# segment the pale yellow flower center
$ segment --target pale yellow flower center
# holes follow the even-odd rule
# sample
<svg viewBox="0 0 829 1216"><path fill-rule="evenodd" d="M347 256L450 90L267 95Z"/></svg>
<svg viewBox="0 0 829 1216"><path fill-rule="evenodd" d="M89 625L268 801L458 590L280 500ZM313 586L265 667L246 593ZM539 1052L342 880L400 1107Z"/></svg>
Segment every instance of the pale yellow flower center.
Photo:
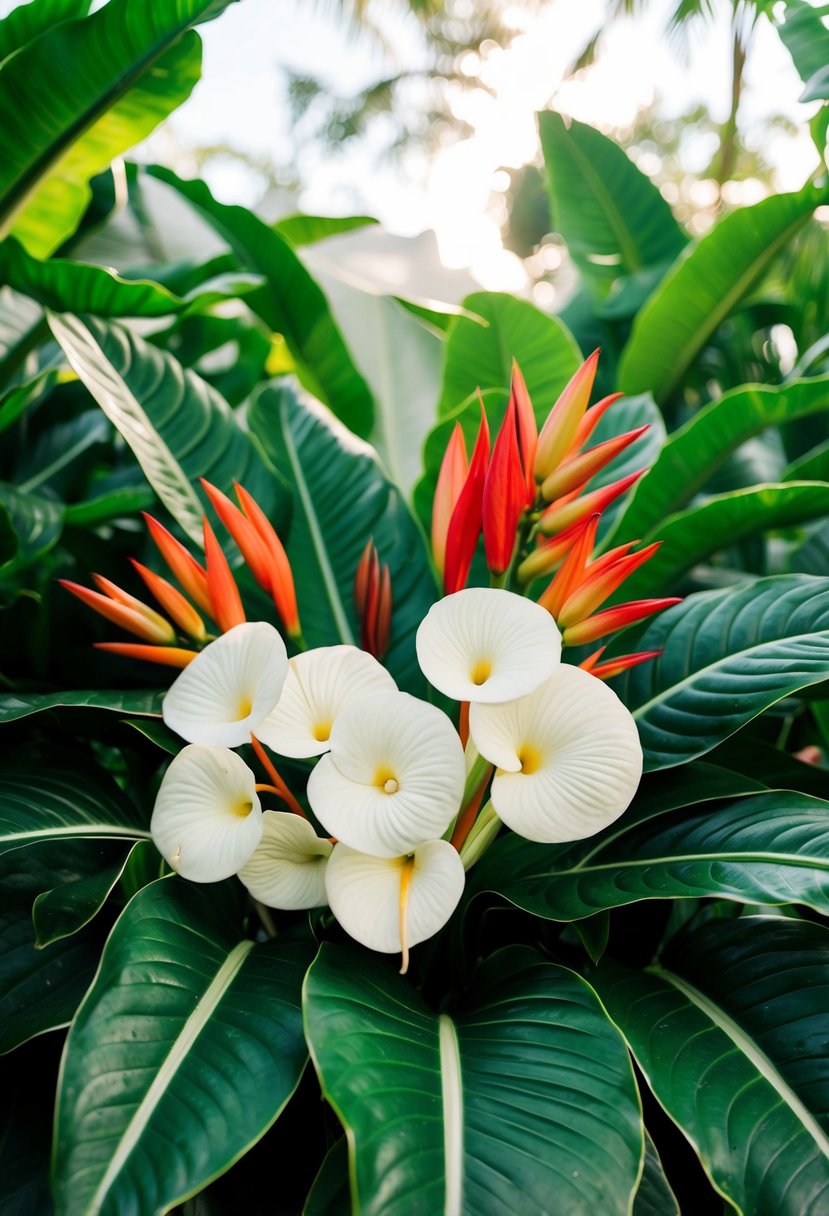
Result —
<svg viewBox="0 0 829 1216"><path fill-rule="evenodd" d="M474 665L470 673L470 678L472 683L477 686L483 685L490 676L492 672L492 665L490 661L485 659L479 659Z"/></svg>
<svg viewBox="0 0 829 1216"><path fill-rule="evenodd" d="M239 700L237 707L237 714L236 721L241 721L248 717L251 712L252 706L252 699L243 695Z"/></svg>
<svg viewBox="0 0 829 1216"><path fill-rule="evenodd" d="M541 753L538 748L531 744L525 744L518 750L517 755L521 765L521 772L528 775L534 773L541 767L542 761Z"/></svg>
<svg viewBox="0 0 829 1216"><path fill-rule="evenodd" d="M377 787L382 789L386 794L393 794L397 792L399 788L399 783L394 773L388 767L382 766L375 773L373 784Z"/></svg>
<svg viewBox="0 0 829 1216"><path fill-rule="evenodd" d="M231 813L241 818L247 817L250 813L253 807L252 801L248 798L241 798L230 807Z"/></svg>
<svg viewBox="0 0 829 1216"><path fill-rule="evenodd" d="M320 721L315 724L312 730L312 735L315 740L319 742L325 742L329 740L332 725L331 721Z"/></svg>

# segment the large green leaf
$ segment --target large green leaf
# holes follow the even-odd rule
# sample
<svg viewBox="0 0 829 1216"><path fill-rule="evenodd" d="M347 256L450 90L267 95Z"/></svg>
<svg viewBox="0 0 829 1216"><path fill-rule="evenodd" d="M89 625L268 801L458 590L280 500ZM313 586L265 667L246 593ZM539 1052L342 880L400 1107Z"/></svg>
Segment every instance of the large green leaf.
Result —
<svg viewBox="0 0 829 1216"><path fill-rule="evenodd" d="M39 949L76 934L92 921L104 905L121 878L134 853L138 852L145 857L144 861L136 860L133 864L155 865L155 877L161 872L162 861L152 842L144 840L131 845L124 845L115 841L95 842L95 848L102 857L93 870L80 876L39 892L32 906L31 916ZM87 842L75 842L75 847L84 849L87 855L92 853ZM46 848L42 844L31 848Z"/></svg>
<svg viewBox="0 0 829 1216"><path fill-rule="evenodd" d="M302 1034L300 995L302 978L314 948L307 942L271 941L261 945L241 938L238 884L195 886L174 877L161 879L138 893L126 908L107 942L98 974L73 1023L65 1048L58 1098L54 1158L54 1189L57 1211L65 1216L90 1213L117 1216L129 1211L159 1216L221 1173L256 1142L278 1116L299 1081L307 1056Z"/></svg>
<svg viewBox="0 0 829 1216"><path fill-rule="evenodd" d="M829 375L809 380L797 380L780 386L750 385L732 390L706 406L669 437L652 467L636 486L614 532L619 539L644 538L669 515L688 502L704 487L713 474L740 445L765 429L829 410ZM811 480L809 473L803 473L798 480Z"/></svg>
<svg viewBox="0 0 829 1216"><path fill-rule="evenodd" d="M161 693L147 690L114 691L98 690L85 690L49 693L0 693L0 723L10 722L48 709L81 707L108 710L125 715L161 717Z"/></svg>
<svg viewBox="0 0 829 1216"><path fill-rule="evenodd" d="M696 594L657 617L637 639L637 648L664 650L660 658L634 669L613 684L636 719L648 769L668 768L704 754L781 698L829 678L829 580L802 575L766 578L736 588Z"/></svg>
<svg viewBox="0 0 829 1216"><path fill-rule="evenodd" d="M266 465L256 444L243 432L223 398L200 377L126 328L90 317L50 314L50 325L73 369L131 448L158 497L194 541L201 544L203 504L192 483L201 475L227 492L235 478L251 492L268 515L284 495L273 473Z"/></svg>
<svg viewBox="0 0 829 1216"><path fill-rule="evenodd" d="M829 188L808 184L800 192L773 196L726 215L679 259L637 316L619 365L619 387L628 394L651 390L660 404L681 384L683 376L707 341L762 275L775 256L807 221L812 212L829 198Z"/></svg>
<svg viewBox="0 0 829 1216"><path fill-rule="evenodd" d="M553 1195L556 1214L627 1214L642 1155L642 1130L628 1062L593 992L581 978L525 949L501 951L482 968L476 985L461 1010L435 1015L408 983L377 957L324 944L305 981L304 1002L306 1034L324 1092L348 1131L353 1208L364 1216L443 1212L448 1216L548 1211Z"/></svg>
<svg viewBox="0 0 829 1216"><path fill-rule="evenodd" d="M0 21L0 65L10 55L22 48L26 43L59 22L86 16L91 4L91 0L32 0L32 2L20 4Z"/></svg>
<svg viewBox="0 0 829 1216"><path fill-rule="evenodd" d="M659 1156L650 1138L646 1132L646 1149L643 1173L636 1195L632 1216L682 1216L676 1199L665 1176Z"/></svg>
<svg viewBox="0 0 829 1216"><path fill-rule="evenodd" d="M548 110L537 115L547 174L553 226L563 236L572 258L588 282L602 290L621 277L668 264L680 253L687 240L658 188L635 166L622 147L590 126Z"/></svg>
<svg viewBox="0 0 829 1216"><path fill-rule="evenodd" d="M57 543L62 531L64 519L64 505L44 495L28 491L24 493L12 485L0 483L0 502L16 538L16 545L6 564L0 567L0 577L6 577L40 558Z"/></svg>
<svg viewBox="0 0 829 1216"><path fill-rule="evenodd" d="M298 213L282 217L273 225L274 229L295 248L316 243L323 240L368 226L376 225L378 221L372 217L364 215L337 217L312 215Z"/></svg>
<svg viewBox="0 0 829 1216"><path fill-rule="evenodd" d="M262 289L249 295L247 301L272 329L282 335L296 363L303 383L319 398L356 434L367 437L371 434L374 420L374 404L367 384L355 366L321 288L305 268L288 241L245 208L217 203L205 183L197 180L187 181L162 168L154 167L149 172L179 191L234 249L242 264L264 275L266 284Z"/></svg>
<svg viewBox="0 0 829 1216"><path fill-rule="evenodd" d="M724 806L681 809L638 822L635 813L628 828L623 821L593 841L554 849L510 835L489 850L474 881L476 888L492 890L535 915L562 921L578 920L604 910L647 899L707 898L717 896L745 903L783 904L800 902L829 913L829 802L787 790L748 795Z"/></svg>
<svg viewBox="0 0 829 1216"><path fill-rule="evenodd" d="M86 764L82 770L72 766L63 758L52 755L47 765L42 757L16 752L4 754L0 768L0 854L43 840L70 840L88 838L105 838L135 840L150 837L144 819L131 801L107 774Z"/></svg>
<svg viewBox="0 0 829 1216"><path fill-rule="evenodd" d="M294 492L294 508L288 551L295 577L303 635L310 646L353 643L360 637L353 606L353 582L360 556L368 540L373 537L381 562L389 564L393 606L391 644L385 663L402 688L423 695L426 685L416 660L414 638L416 630L438 593L421 533L397 488L389 481L372 450L349 434L336 420L314 402L300 402L287 386L262 391L249 412L251 429Z"/></svg>
<svg viewBox="0 0 829 1216"><path fill-rule="evenodd" d="M100 934L88 929L38 950L31 907L36 897L56 884L72 885L88 880L113 863L113 850L122 847L107 841L83 842L61 840L35 843L0 857L0 1052L10 1051L32 1037L69 1023L96 969L100 950Z"/></svg>
<svg viewBox="0 0 829 1216"><path fill-rule="evenodd" d="M829 1203L829 1138L827 1134L826 1009L825 993L829 980L829 936L824 928L788 919L753 917L713 924L682 936L682 946L648 974L637 974L613 965L602 965L592 978L613 1019L625 1035L654 1093L693 1145L716 1186L743 1216L819 1216Z"/></svg>
<svg viewBox="0 0 829 1216"><path fill-rule="evenodd" d="M73 232L90 198L88 182L118 155L143 138L189 95L200 74L200 40L188 27L221 13L230 0L171 0L160 6L152 0L113 0L90 16L53 25L0 66L0 108L4 116L0 145L0 236L13 229L31 252L45 256Z"/></svg>
<svg viewBox="0 0 829 1216"><path fill-rule="evenodd" d="M502 293L478 292L465 297L463 307L471 316L461 315L454 318L447 331L443 379L438 409L440 415L451 413L480 388L508 391L513 359L518 360L538 419L543 421L562 389L581 363L582 357L571 335L561 322L526 302Z"/></svg>
<svg viewBox="0 0 829 1216"><path fill-rule="evenodd" d="M780 37L790 54L798 73L806 87L801 101L812 100L817 96L826 99L829 95L826 91L813 92L814 83L822 79L825 85L829 84L826 78L826 68L829 61L829 33L822 19L828 10L826 5L814 5L803 0L787 0L784 7L782 22L778 12L774 12Z"/></svg>
<svg viewBox="0 0 829 1216"><path fill-rule="evenodd" d="M135 316L154 317L170 315L186 307L185 302L164 287L148 280L126 280L106 268L63 259L39 260L29 254L15 238L9 237L0 244L0 281L51 309L61 312L86 313L108 317Z"/></svg>
<svg viewBox="0 0 829 1216"><path fill-rule="evenodd" d="M829 485L821 482L789 482L778 484L757 485L716 496L671 516L647 534L645 540L662 542L660 550L624 583L624 599L635 600L659 593L670 594L679 586L682 576L696 564L705 558L748 537L770 530L789 527L821 518L829 514Z"/></svg>

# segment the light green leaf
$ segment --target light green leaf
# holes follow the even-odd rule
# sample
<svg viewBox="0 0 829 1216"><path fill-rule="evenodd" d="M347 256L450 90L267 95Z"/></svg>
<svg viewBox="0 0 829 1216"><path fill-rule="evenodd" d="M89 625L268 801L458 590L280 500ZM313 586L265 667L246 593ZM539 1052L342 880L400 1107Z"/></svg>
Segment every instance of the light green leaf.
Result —
<svg viewBox="0 0 829 1216"><path fill-rule="evenodd" d="M172 0L160 7L154 0L113 0L89 17L58 24L42 33L0 67L0 104L5 120L0 144L0 236L13 230L32 253L47 256L75 229L89 199L88 179L105 169L114 158L145 137L188 96L200 74L200 40L188 27L216 15L226 7L229 0Z"/></svg>
<svg viewBox="0 0 829 1216"><path fill-rule="evenodd" d="M814 5L803 0L786 0L782 22L776 10L772 18L777 24L780 37L789 52L803 83L807 85L826 68L829 57L829 32L821 19L829 13L829 5ZM813 99L805 94L799 100L804 101ZM813 96L826 97L825 93L817 92Z"/></svg>
<svg viewBox="0 0 829 1216"><path fill-rule="evenodd" d="M86 16L92 0L32 0L19 5L0 21L0 65L9 56L20 49L29 41L59 22Z"/></svg>
<svg viewBox="0 0 829 1216"><path fill-rule="evenodd" d="M702 409L667 439L654 464L636 486L612 535L621 539L648 536L658 524L693 498L707 483L713 474L740 445L764 430L829 410L829 375L813 379L797 380L780 386L750 385L731 390ZM796 480L812 480L806 472Z"/></svg>
<svg viewBox="0 0 829 1216"><path fill-rule="evenodd" d="M376 219L365 215L338 217L310 215L299 213L283 217L273 225L273 229L293 246L298 247L314 244L325 239L379 223Z"/></svg>
<svg viewBox="0 0 829 1216"><path fill-rule="evenodd" d="M307 1058L300 1013L300 986L314 947L307 941L274 940L260 945L241 938L238 884L198 886L173 877L159 880L137 894L120 917L106 945L97 977L74 1020L65 1048L57 1106L53 1180L57 1210L65 1216L119 1216L129 1210L157 1216L201 1189L245 1153L276 1119L298 1083Z"/></svg>
<svg viewBox="0 0 829 1216"><path fill-rule="evenodd" d="M781 474L781 481L800 481L804 480L829 482L829 438L823 443L818 445L788 465Z"/></svg>
<svg viewBox="0 0 829 1216"><path fill-rule="evenodd" d="M816 209L829 198L829 188L808 184L800 192L773 196L724 216L713 228L685 251L636 317L630 337L621 357L618 376L619 387L627 393L650 391L661 405L681 383L684 375L704 345Z"/></svg>
<svg viewBox="0 0 829 1216"><path fill-rule="evenodd" d="M586 280L603 294L614 280L654 267L666 266L679 254L687 240L658 188L634 165L627 153L612 140L590 126L548 110L537 115L547 174L553 226L564 238L572 258ZM647 385L633 391L645 391Z"/></svg>
<svg viewBox="0 0 829 1216"><path fill-rule="evenodd" d="M818 519L829 513L829 485L818 482L790 482L755 486L716 496L669 517L662 525L647 533L645 540L661 542L662 548L624 582L625 600L636 600L658 594L669 594L677 588L683 575L706 557L751 536L771 530L789 527Z"/></svg>
<svg viewBox="0 0 829 1216"><path fill-rule="evenodd" d="M645 754L645 769L669 768L706 753L779 699L829 679L829 580L801 575L766 578L736 588L696 594L657 617L637 639L637 650L663 649L661 657L627 673L612 685L635 717Z"/></svg>
<svg viewBox="0 0 829 1216"><path fill-rule="evenodd" d="M825 1066L826 988L829 983L829 943L825 928L786 918L751 917L712 924L682 935L682 951L666 957L665 966L640 975L617 966L601 966L592 978L610 1014L625 1035L654 1093L693 1145L716 1187L743 1216L817 1216L829 1201L829 1138L826 1119L828 1079Z"/></svg>
<svg viewBox="0 0 829 1216"><path fill-rule="evenodd" d="M203 181L185 181L169 171L155 166L149 172L181 193L234 249L241 263L265 276L266 286L246 296L248 304L276 332L282 334L295 361L303 383L337 415L356 435L370 436L374 418L374 404L367 384L355 366L324 294L286 240L252 213L239 206L229 206L217 202Z"/></svg>
<svg viewBox="0 0 829 1216"><path fill-rule="evenodd" d="M353 1209L367 1216L407 1216L414 1211L454 1215L484 1212L491 1216L548 1210L553 1195L557 1211L627 1215L642 1155L642 1129L629 1063L592 990L577 976L527 950L500 951L481 969L474 989L461 1009L435 1015L411 986L375 955L324 944L306 979L303 997L306 1033L324 1093L346 1127L349 1143Z"/></svg>
<svg viewBox="0 0 829 1216"><path fill-rule="evenodd" d="M94 319L50 314L50 325L73 369L131 448L158 497L194 541L201 544L203 505L192 484L202 475L226 492L234 479L241 481L269 515L284 497L276 479L251 437L241 430L227 404L215 390L193 372L122 326Z"/></svg>
<svg viewBox="0 0 829 1216"><path fill-rule="evenodd" d="M391 646L384 662L403 689L423 696L426 684L415 658L414 632L438 594L422 536L398 489L390 482L371 449L356 438L315 402L299 401L288 386L262 391L249 412L250 427L294 493L294 509L287 549L295 578L303 635L310 646L356 643L360 636L353 606L353 582L360 556L368 540L373 537L381 562L389 565L392 596Z"/></svg>

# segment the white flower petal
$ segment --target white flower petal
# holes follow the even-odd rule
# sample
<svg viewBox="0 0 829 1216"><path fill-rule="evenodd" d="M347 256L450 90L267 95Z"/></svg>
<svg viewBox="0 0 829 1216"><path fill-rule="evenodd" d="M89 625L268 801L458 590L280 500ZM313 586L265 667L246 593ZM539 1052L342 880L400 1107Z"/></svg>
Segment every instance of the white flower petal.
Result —
<svg viewBox="0 0 829 1216"><path fill-rule="evenodd" d="M234 875L250 858L259 844L263 828L261 808L255 785L255 776L239 756L225 748L189 744L174 758L164 775L154 807L150 827L154 843L169 865L185 878L200 882L217 882Z"/></svg>
<svg viewBox="0 0 829 1216"><path fill-rule="evenodd" d="M279 700L288 670L287 652L283 641L276 629L267 622L239 624L211 643L186 667L173 683L163 700L163 718L168 727L190 742L235 748L246 743Z"/></svg>
<svg viewBox="0 0 829 1216"><path fill-rule="evenodd" d="M327 751L334 722L351 704L370 694L397 691L393 678L372 655L353 646L341 645L314 649L290 659L288 676L278 705L258 728L257 737L278 754L298 758L320 755Z"/></svg>
<svg viewBox="0 0 829 1216"><path fill-rule="evenodd" d="M537 604L517 594L500 589L470 588L445 597L434 604L418 629L416 640L418 661L425 675L437 689L456 700L477 703L501 703L526 695L551 675L560 662L561 636L551 615Z"/></svg>
<svg viewBox="0 0 829 1216"><path fill-rule="evenodd" d="M326 904L325 869L333 846L328 840L318 837L309 822L292 813L265 811L263 815L263 832L261 841L253 855L238 875L253 897L269 907L288 910L295 910L318 907Z"/></svg>
<svg viewBox="0 0 829 1216"><path fill-rule="evenodd" d="M309 780L307 794L312 810L328 832L354 849L379 857L392 858L407 852L425 840L441 836L459 809L465 782L465 761L460 739L445 713L407 694L396 692L366 696L339 716L331 732L331 751L319 761Z"/></svg>
<svg viewBox="0 0 829 1216"><path fill-rule="evenodd" d="M633 799L641 777L643 758L635 721L615 693L600 680L573 666L561 665L549 680L527 697L502 706L473 705L470 710L470 732L479 752L498 767L491 788L492 805L505 824L520 835L541 843L558 843L587 838L617 819Z"/></svg>
<svg viewBox="0 0 829 1216"><path fill-rule="evenodd" d="M403 948L401 937L401 881L407 857L387 859L368 856L339 843L334 848L326 872L326 889L330 906L341 925L355 939L371 949L385 953L400 952ZM411 947L432 936L447 923L460 900L465 880L463 865L456 850L448 841L431 840L413 850L414 861L405 909L406 946Z"/></svg>

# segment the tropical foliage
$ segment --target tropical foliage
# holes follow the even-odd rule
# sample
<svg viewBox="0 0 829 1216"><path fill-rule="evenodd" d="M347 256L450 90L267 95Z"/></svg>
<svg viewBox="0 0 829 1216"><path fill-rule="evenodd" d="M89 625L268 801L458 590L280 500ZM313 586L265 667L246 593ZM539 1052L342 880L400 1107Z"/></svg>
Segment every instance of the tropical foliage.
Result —
<svg viewBox="0 0 829 1216"><path fill-rule="evenodd" d="M304 264L307 245L369 220L295 216L272 226L164 167L127 164L121 158L185 98L200 74L199 26L228 6L216 0L33 1L0 22L0 654L0 813L2 1113L0 1207L8 1216L281 1213L658 1214L736 1210L746 1216L819 1216L829 1207L829 899L829 523L829 269L824 168L798 189L730 212L693 240L653 185L605 134L553 112L539 114L551 218L578 271L578 286L560 316L500 293L475 292L458 309L320 283ZM353 918L341 883L316 886L340 823L350 747L383 734L404 692L424 725L440 721L452 780L427 842L417 831L364 862L361 877L429 848L457 877L457 892L399 972L407 912L400 877L398 938L377 946L380 913ZM158 820L196 748L233 756L237 822L261 801L309 814L314 829L281 812L315 904L290 904L250 870L264 819L224 869L185 876ZM262 738L192 739L186 688L242 627L267 638L267 655L249 666L271 691ZM483 686L474 615L451 624L451 647L429 637L430 624L472 597L515 598L556 641L536 642L530 617L510 626L534 685L509 686L509 715L445 676L454 661ZM290 657L297 705L336 665L329 650L372 657L374 719L346 709L322 761L285 741L302 730L279 697ZM829 36L811 5L787 0L778 27L818 111L810 126L824 164ZM588 757L551 776L510 732L532 716ZM509 790L520 771L539 773L540 811L515 813ZM619 721L619 761L592 732L610 704ZM606 809L589 781L626 782L645 772ZM331 856L371 853L363 838L334 844ZM268 783L248 776L264 758L273 770Z"/></svg>

